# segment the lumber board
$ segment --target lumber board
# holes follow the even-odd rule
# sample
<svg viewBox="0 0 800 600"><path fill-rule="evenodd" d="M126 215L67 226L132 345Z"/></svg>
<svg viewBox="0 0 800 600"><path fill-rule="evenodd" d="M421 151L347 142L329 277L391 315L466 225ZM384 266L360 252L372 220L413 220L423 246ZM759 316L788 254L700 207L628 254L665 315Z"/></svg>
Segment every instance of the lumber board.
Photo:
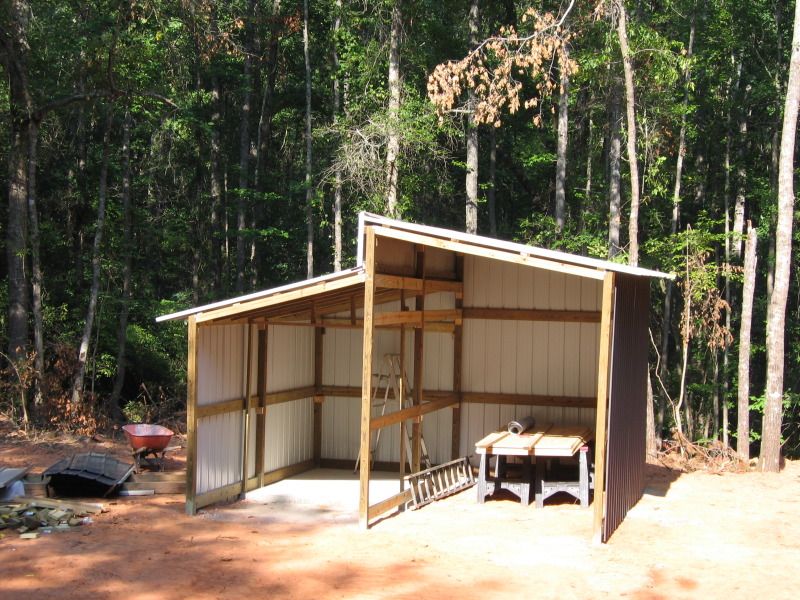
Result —
<svg viewBox="0 0 800 600"><path fill-rule="evenodd" d="M359 480L359 524L362 529L367 529L369 525L369 487L371 454L370 441L371 400L372 394L372 365L374 324L375 274L375 261L376 241L373 228L369 226L366 230L365 251L365 259L364 263L366 276L364 288L364 316L362 366L360 437L359 459L360 463Z"/></svg>
<svg viewBox="0 0 800 600"><path fill-rule="evenodd" d="M607 448L606 444L607 426L607 413L610 382L610 365L612 337L611 332L614 317L613 308L615 277L613 272L608 272L604 278L602 293L602 316L600 331L598 365L597 404L595 432L595 478L593 528L593 542L602 543L606 499L605 490L605 467Z"/></svg>
<svg viewBox="0 0 800 600"><path fill-rule="evenodd" d="M472 319L501 320L548 322L583 323L600 323L601 311L561 310L523 309L515 309L484 307L464 307L463 312L463 319Z"/></svg>
<svg viewBox="0 0 800 600"><path fill-rule="evenodd" d="M188 317L187 326L187 431L186 480L186 499L185 510L187 514L192 515L196 514L197 478L196 474L197 454L197 357L198 350L197 339L198 328L195 314Z"/></svg>
<svg viewBox="0 0 800 600"><path fill-rule="evenodd" d="M205 418L221 414L244 410L245 402L243 398L238 398L230 400L206 405L198 406L195 413L197 419Z"/></svg>
<svg viewBox="0 0 800 600"><path fill-rule="evenodd" d="M238 481L231 484L197 495L195 499L195 506L196 510L209 505L229 500L238 498L242 488L242 483Z"/></svg>
<svg viewBox="0 0 800 600"><path fill-rule="evenodd" d="M595 397L541 395L531 394L515 394L480 392L461 392L461 402L466 403L499 404L558 407L594 408L597 401Z"/></svg>
<svg viewBox="0 0 800 600"><path fill-rule="evenodd" d="M459 325L462 319L462 311L457 309L441 309L437 310L415 310L384 312L375 314L374 319L375 326L398 325L405 325L409 326L422 327L424 322L426 330L428 322L453 322Z"/></svg>
<svg viewBox="0 0 800 600"><path fill-rule="evenodd" d="M396 423L421 416L429 413L448 408L459 403L457 399L454 395L453 397L443 398L405 408L382 416L373 418L370 424L370 429L375 430L390 426Z"/></svg>
<svg viewBox="0 0 800 600"><path fill-rule="evenodd" d="M62 509L68 509L78 513L91 513L96 514L108 511L104 504L78 501L74 501L26 496L19 496L12 499L9 503L31 504L43 508Z"/></svg>
<svg viewBox="0 0 800 600"><path fill-rule="evenodd" d="M257 388L256 392L258 397L256 417L255 469L259 479L259 487L263 485L264 458L266 439L266 415L264 410L266 406L267 372L268 330L265 326L258 331L257 374Z"/></svg>
<svg viewBox="0 0 800 600"><path fill-rule="evenodd" d="M407 489L401 492L383 500L373 505L369 506L368 513L368 519L371 520L376 518L410 501L411 499L411 489Z"/></svg>
<svg viewBox="0 0 800 600"><path fill-rule="evenodd" d="M455 280L437 279L424 279L415 277L381 274L376 274L376 287L380 288L395 289L401 289L409 291L423 291L423 280L425 284L424 289L425 293L451 292L457 294L463 294L463 282Z"/></svg>

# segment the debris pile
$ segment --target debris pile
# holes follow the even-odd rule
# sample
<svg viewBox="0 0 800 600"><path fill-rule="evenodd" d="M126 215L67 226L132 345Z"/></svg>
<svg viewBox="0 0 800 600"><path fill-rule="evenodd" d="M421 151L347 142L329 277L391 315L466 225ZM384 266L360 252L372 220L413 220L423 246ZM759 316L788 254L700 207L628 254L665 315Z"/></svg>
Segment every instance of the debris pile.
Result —
<svg viewBox="0 0 800 600"><path fill-rule="evenodd" d="M673 440L664 440L662 450L658 452L658 458L663 465L671 469L687 472L696 471L707 471L712 473L733 472L744 472L748 470L748 464L740 458L734 449L717 440L706 442L692 442L677 431L673 431Z"/></svg>
<svg viewBox="0 0 800 600"><path fill-rule="evenodd" d="M16 530L22 539L35 539L41 534L47 534L56 531L67 530L92 523L92 515L100 513L106 510L101 504L78 502L70 502L52 499L25 497L19 497L4 503L0 504L0 530Z"/></svg>

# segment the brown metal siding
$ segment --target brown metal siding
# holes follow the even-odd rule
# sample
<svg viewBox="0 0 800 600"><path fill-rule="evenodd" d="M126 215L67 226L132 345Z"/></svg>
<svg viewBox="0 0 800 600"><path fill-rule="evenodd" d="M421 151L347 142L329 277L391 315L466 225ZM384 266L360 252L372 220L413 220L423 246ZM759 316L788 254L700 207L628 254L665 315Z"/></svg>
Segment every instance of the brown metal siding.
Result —
<svg viewBox="0 0 800 600"><path fill-rule="evenodd" d="M641 498L644 485L645 446L646 426L646 387L648 346L647 335L649 304L649 280L617 274L616 282L613 329L611 380L608 416L605 510L603 541L607 541L622 521L630 508Z"/></svg>

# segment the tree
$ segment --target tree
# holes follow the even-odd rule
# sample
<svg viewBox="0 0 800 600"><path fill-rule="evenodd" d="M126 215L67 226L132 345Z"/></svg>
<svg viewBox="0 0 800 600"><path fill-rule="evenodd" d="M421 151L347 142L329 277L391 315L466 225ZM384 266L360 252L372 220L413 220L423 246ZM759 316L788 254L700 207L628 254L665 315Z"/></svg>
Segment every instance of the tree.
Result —
<svg viewBox="0 0 800 600"><path fill-rule="evenodd" d="M398 159L400 151L399 115L401 95L400 66L400 40L402 32L402 0L395 0L392 7L391 16L391 27L389 57L388 84L389 88L388 123L388 137L386 147L386 211L389 216L394 218L399 217L398 196Z"/></svg>
<svg viewBox="0 0 800 600"><path fill-rule="evenodd" d="M782 420L785 352L784 346L786 306L789 288L794 200L794 161L795 139L800 98L800 2L796 2L795 9L791 56L784 110L779 166L778 213L775 237L776 252L774 281L767 314L767 366L766 399L762 429L762 440L759 466L762 471L777 472L780 467L781 428Z"/></svg>
<svg viewBox="0 0 800 600"><path fill-rule="evenodd" d="M742 304L739 341L738 370L737 451L743 460L749 460L750 431L749 422L749 409L751 333L752 313L756 279L757 249L757 230L749 223L745 250L744 269L743 273L744 281L742 293Z"/></svg>
<svg viewBox="0 0 800 600"><path fill-rule="evenodd" d="M468 93L467 109L468 113L466 137L467 154L466 163L466 208L465 229L467 233L477 234L478 230L478 154L479 150L478 129L478 124L475 119L475 106L476 100L474 91L469 88ZM470 48L475 47L479 42L478 36L479 22L479 0L471 0L469 14L469 42Z"/></svg>

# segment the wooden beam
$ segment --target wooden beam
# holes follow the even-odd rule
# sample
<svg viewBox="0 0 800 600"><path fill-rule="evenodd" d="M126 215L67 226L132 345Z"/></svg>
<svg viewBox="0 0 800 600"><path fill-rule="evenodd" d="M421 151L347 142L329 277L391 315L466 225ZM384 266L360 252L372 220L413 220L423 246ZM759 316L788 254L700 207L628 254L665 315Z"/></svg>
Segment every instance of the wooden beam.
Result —
<svg viewBox="0 0 800 600"><path fill-rule="evenodd" d="M599 353L598 362L597 404L595 435L595 480L593 530L593 539L595 543L602 543L605 515L605 476L607 445L607 415L610 385L610 366L612 346L612 330L614 318L614 296L615 278L613 272L608 272L603 282L602 299L602 318L600 326Z"/></svg>
<svg viewBox="0 0 800 600"><path fill-rule="evenodd" d="M266 405L267 371L268 328L264 327L259 329L258 333L257 370L257 392L258 398L256 416L256 451L255 462L256 472L258 479L258 487L263 487L264 483L263 475L264 471L264 458L266 442L266 416L265 409Z"/></svg>
<svg viewBox="0 0 800 600"><path fill-rule="evenodd" d="M476 319L526 321L551 322L582 323L599 323L601 319L601 311L557 310L525 309L515 309L480 307L464 307L463 312L463 319Z"/></svg>
<svg viewBox="0 0 800 600"><path fill-rule="evenodd" d="M512 394L481 392L461 392L461 402L466 403L498 404L558 407L595 408L596 397L561 396L526 394Z"/></svg>
<svg viewBox="0 0 800 600"><path fill-rule="evenodd" d="M296 400L313 397L316 393L317 389L314 385L267 393L265 396L265 405L268 406Z"/></svg>
<svg viewBox="0 0 800 600"><path fill-rule="evenodd" d="M374 329L375 261L376 242L373 227L367 227L366 232L364 265L365 269L364 300L364 318L362 366L362 385L360 431L359 522L361 528L367 529L369 524L369 486L371 457L370 452L370 441L371 437L370 426L371 417L373 338Z"/></svg>
<svg viewBox="0 0 800 600"><path fill-rule="evenodd" d="M390 426L397 423L410 419L419 417L426 414L446 408L458 403L457 398L451 392L449 397L441 398L425 403L409 407L375 418L371 420L370 429L375 430Z"/></svg>
<svg viewBox="0 0 800 600"><path fill-rule="evenodd" d="M313 460L315 465L319 465L321 457L322 433L322 401L317 401L317 397L324 401L324 397L315 396L313 406ZM314 381L315 391L318 392L322 385L323 371L323 345L324 341L322 329L317 328L314 332Z"/></svg>
<svg viewBox="0 0 800 600"><path fill-rule="evenodd" d="M196 496L196 509L213 504L224 501L237 498L242 490L242 483L237 481L237 482L204 493Z"/></svg>
<svg viewBox="0 0 800 600"><path fill-rule="evenodd" d="M195 416L196 419L205 418L221 414L244 410L245 402L243 398L238 398L230 400L196 407Z"/></svg>
<svg viewBox="0 0 800 600"><path fill-rule="evenodd" d="M423 279L415 277L402 276L382 274L376 274L376 287L388 289L400 289L411 291L422 292L423 288ZM442 292L451 292L459 295L463 295L463 285L462 281L437 279L425 279L425 293L428 294Z"/></svg>
<svg viewBox="0 0 800 600"><path fill-rule="evenodd" d="M306 327L313 327L321 329L330 328L353 329L363 329L363 320L359 319L354 320L342 318L327 318L319 320L315 323L308 321L288 321L271 319L267 319L262 322L272 325L276 325ZM444 333L453 333L455 329L455 324L446 322L432 322L426 324L426 331ZM375 324L375 327L379 327L385 329L396 329L402 325L414 327L420 326L420 323L394 323L390 324Z"/></svg>
<svg viewBox="0 0 800 600"><path fill-rule="evenodd" d="M454 330L453 345L453 382L452 387L459 400L458 404L453 406L452 414L451 433L451 460L458 458L460 454L461 399L462 373L463 339L463 329L462 325L457 325ZM463 255L457 255L455 265L456 275L461 282L463 292L463 271L464 259ZM463 294L455 297L455 309L462 309L463 305Z"/></svg>
<svg viewBox="0 0 800 600"><path fill-rule="evenodd" d="M374 318L375 326L398 325L408 325L418 327L422 327L423 323L427 324L429 322L442 322L451 321L460 324L462 317L461 311L456 309L442 309L440 310L431 310L397 311L376 313Z"/></svg>
<svg viewBox="0 0 800 600"><path fill-rule="evenodd" d="M232 317L243 313L255 311L279 304L284 304L295 300L306 299L319 294L340 290L363 283L366 279L364 272L357 272L339 279L320 282L293 290L256 299L243 301L233 305L197 314L196 318L198 323L222 319Z"/></svg>
<svg viewBox="0 0 800 600"><path fill-rule="evenodd" d="M196 474L197 458L197 385L198 331L195 315L190 315L187 321L188 328L187 341L187 446L186 469L186 499L185 510L188 515L195 515L197 508L197 478Z"/></svg>
<svg viewBox="0 0 800 600"><path fill-rule="evenodd" d="M497 249L455 240L447 240L427 235L379 226L375 226L375 234L379 237L387 237L425 246L435 247L460 253L528 266L598 280L603 280L605 271L576 265L553 259L547 259L501 249Z"/></svg>
<svg viewBox="0 0 800 600"><path fill-rule="evenodd" d="M410 501L412 497L411 493L411 489L406 489L395 495L385 499L369 507L368 512L368 518L371 520L380 516Z"/></svg>
<svg viewBox="0 0 800 600"><path fill-rule="evenodd" d="M249 322L246 326L246 364L244 369L245 381L245 386L244 396L248 401L245 405L242 417L243 420L242 425L243 434L242 445L242 459L241 480L242 484L240 496L242 499L246 495L247 489L249 454L249 441L251 426L250 413L251 403L249 400L251 398L252 360L253 356L252 341L252 328Z"/></svg>
<svg viewBox="0 0 800 600"><path fill-rule="evenodd" d="M416 276L422 280L422 295L415 298L415 310L421 314L420 327L414 330L414 371L413 402L414 406L422 405L422 399L424 364L424 338L426 317L425 312L426 268L425 251L424 246L415 245L416 253ZM421 422L417 419L412 424L411 465L411 473L420 471L422 432Z"/></svg>

